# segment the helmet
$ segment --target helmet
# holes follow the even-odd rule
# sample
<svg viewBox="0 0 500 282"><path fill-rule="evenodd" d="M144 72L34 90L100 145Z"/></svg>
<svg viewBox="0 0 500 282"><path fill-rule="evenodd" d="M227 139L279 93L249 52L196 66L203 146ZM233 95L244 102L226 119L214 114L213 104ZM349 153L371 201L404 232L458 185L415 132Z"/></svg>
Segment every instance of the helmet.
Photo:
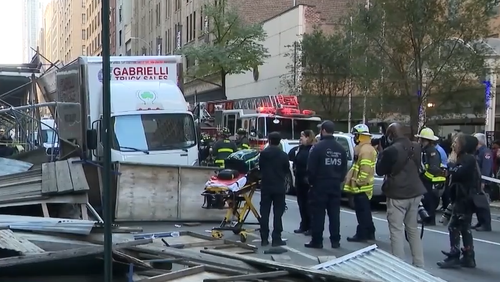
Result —
<svg viewBox="0 0 500 282"><path fill-rule="evenodd" d="M356 134L362 135L371 136L368 126L364 124L357 124L352 128L351 133L354 135L358 135Z"/></svg>
<svg viewBox="0 0 500 282"><path fill-rule="evenodd" d="M229 136L231 134L229 129L227 127L223 127L220 132L220 134L224 135L225 136Z"/></svg>
<svg viewBox="0 0 500 282"><path fill-rule="evenodd" d="M422 129L419 134L415 135L415 137L424 139L432 141L436 141L439 140L439 137L435 136L434 131L430 128L425 127L425 128Z"/></svg>
<svg viewBox="0 0 500 282"><path fill-rule="evenodd" d="M237 134L240 135L246 135L247 133L247 132L244 128L240 128L237 130Z"/></svg>

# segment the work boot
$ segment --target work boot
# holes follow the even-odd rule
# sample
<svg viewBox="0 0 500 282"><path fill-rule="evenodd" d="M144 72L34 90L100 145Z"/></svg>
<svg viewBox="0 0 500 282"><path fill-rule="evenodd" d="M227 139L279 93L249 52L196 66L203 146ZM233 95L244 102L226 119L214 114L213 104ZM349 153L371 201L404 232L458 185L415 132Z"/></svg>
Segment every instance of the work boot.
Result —
<svg viewBox="0 0 500 282"><path fill-rule="evenodd" d="M492 230L491 226L481 225L473 229L477 230L475 231L484 232L491 232Z"/></svg>
<svg viewBox="0 0 500 282"><path fill-rule="evenodd" d="M371 233L370 233L367 238L367 240L376 240L375 232Z"/></svg>
<svg viewBox="0 0 500 282"><path fill-rule="evenodd" d="M308 248L319 249L323 249L323 245L322 243L318 243L311 241L308 243L304 244L304 247Z"/></svg>
<svg viewBox="0 0 500 282"><path fill-rule="evenodd" d="M346 240L349 242L365 242L367 241L366 238L361 236L357 234L355 234L355 235L351 237L347 237Z"/></svg>
<svg viewBox="0 0 500 282"><path fill-rule="evenodd" d="M306 232L307 232L307 230L300 228L293 231L295 232L293 233L298 234L302 234Z"/></svg>
<svg viewBox="0 0 500 282"><path fill-rule="evenodd" d="M437 262L437 265L441 268L445 269L454 268L460 268L461 266L460 256L460 252L456 251L452 251L448 252L442 251L442 252L446 257L443 261Z"/></svg>
<svg viewBox="0 0 500 282"><path fill-rule="evenodd" d="M463 267L470 268L474 268L476 267L475 254L473 250L466 250L462 249L462 257L460 260L460 265Z"/></svg>
<svg viewBox="0 0 500 282"><path fill-rule="evenodd" d="M264 247L269 245L269 240L268 239L264 239L262 240L261 241L261 246Z"/></svg>
<svg viewBox="0 0 500 282"><path fill-rule="evenodd" d="M331 242L331 247L334 249L340 248L340 243L338 242Z"/></svg>
<svg viewBox="0 0 500 282"><path fill-rule="evenodd" d="M311 236L312 234L311 230L308 230L302 234L306 235L304 236Z"/></svg>
<svg viewBox="0 0 500 282"><path fill-rule="evenodd" d="M284 241L281 239L277 239L275 240L273 239L271 244L273 248L274 247L284 246L286 245L286 241Z"/></svg>

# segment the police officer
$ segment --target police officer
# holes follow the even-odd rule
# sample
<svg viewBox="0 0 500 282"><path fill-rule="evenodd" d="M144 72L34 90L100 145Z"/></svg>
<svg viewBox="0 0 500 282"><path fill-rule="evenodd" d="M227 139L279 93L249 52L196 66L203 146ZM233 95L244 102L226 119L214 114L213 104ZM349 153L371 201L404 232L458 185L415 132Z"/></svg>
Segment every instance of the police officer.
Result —
<svg viewBox="0 0 500 282"><path fill-rule="evenodd" d="M214 144L212 148L212 153L214 157L214 162L216 166L223 168L224 166L224 160L231 154L237 151L238 149L235 142L230 140L229 141L230 129L223 127L220 133L220 139L216 142Z"/></svg>
<svg viewBox="0 0 500 282"><path fill-rule="evenodd" d="M308 248L323 248L323 235L325 219L325 209L328 214L329 219L330 239L332 248L340 248L340 213L341 191L341 183L343 182L347 172L347 154L345 150L335 139L333 135L334 131L334 123L328 120L323 122L320 126L321 141L311 148L308 159L307 168L308 181L311 186L309 197L311 205L311 214L312 218L311 227L312 240L304 246Z"/></svg>
<svg viewBox="0 0 500 282"><path fill-rule="evenodd" d="M372 198L373 194L374 177L375 171L375 166L377 158L377 151L371 144L371 135L368 127L364 124L357 124L351 131L356 146L354 149L354 162L345 179L344 192L351 194L354 201L356 217L358 221L358 224L355 235L351 237L347 237L347 241L352 242L362 242L375 239L375 229L372 216L370 199Z"/></svg>
<svg viewBox="0 0 500 282"><path fill-rule="evenodd" d="M239 150L248 149L250 149L248 137L247 139L247 133L245 129L241 128L240 127L237 131L237 137L236 144Z"/></svg>
<svg viewBox="0 0 500 282"><path fill-rule="evenodd" d="M439 196L433 191L437 185L442 186L446 181L444 168L441 163L441 157L438 151L435 147L434 142L440 139L435 136L433 130L429 128L423 128L420 132L420 134L415 135L422 147L422 156L421 179L427 191L423 199L423 204L430 217L424 223L425 225L434 226L436 225L435 212L439 204Z"/></svg>
<svg viewBox="0 0 500 282"><path fill-rule="evenodd" d="M478 144L476 150L476 159L478 164L481 171L481 175L491 177L492 175L493 159L491 150L486 146L486 135L481 133L477 133L473 135L478 139ZM478 221L472 228L478 231L484 231L488 232L491 231L491 213L488 201L480 201L475 203L476 205L476 213ZM481 180L481 190L484 194L484 189L486 184L487 184L485 180Z"/></svg>

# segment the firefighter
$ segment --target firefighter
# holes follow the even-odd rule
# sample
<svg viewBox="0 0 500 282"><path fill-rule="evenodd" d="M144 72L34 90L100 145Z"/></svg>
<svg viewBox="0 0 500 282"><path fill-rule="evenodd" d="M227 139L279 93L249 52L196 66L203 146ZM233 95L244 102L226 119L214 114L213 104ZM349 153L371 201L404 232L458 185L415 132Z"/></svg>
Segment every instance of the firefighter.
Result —
<svg viewBox="0 0 500 282"><path fill-rule="evenodd" d="M212 148L212 153L214 160L215 165L224 168L224 160L231 154L239 150L238 149L235 142L229 139L230 133L229 129L224 127L219 134L219 140L215 142Z"/></svg>
<svg viewBox="0 0 500 282"><path fill-rule="evenodd" d="M425 210L429 213L429 218L425 220L424 224L430 226L435 226L435 211L439 203L439 199L436 193L433 191L435 187L442 187L442 186L446 180L444 167L441 163L441 157L434 144L439 138L435 136L433 130L429 128L423 128L420 132L420 134L415 135L422 147L421 179L427 191L424 196L423 203Z"/></svg>
<svg viewBox="0 0 500 282"><path fill-rule="evenodd" d="M377 158L377 151L371 144L371 135L368 127L364 124L359 124L352 128L353 140L356 145L354 149L354 163L346 176L344 188L344 192L351 194L353 198L354 202L356 216L358 223L355 235L351 237L347 237L347 241L352 242L362 242L375 239L375 230L371 210L371 205L370 201L373 195L374 178L375 170L375 166Z"/></svg>
<svg viewBox="0 0 500 282"><path fill-rule="evenodd" d="M237 131L237 138L236 143L239 150L248 149L250 149L249 141L247 137L247 133L245 129L241 128L240 127Z"/></svg>

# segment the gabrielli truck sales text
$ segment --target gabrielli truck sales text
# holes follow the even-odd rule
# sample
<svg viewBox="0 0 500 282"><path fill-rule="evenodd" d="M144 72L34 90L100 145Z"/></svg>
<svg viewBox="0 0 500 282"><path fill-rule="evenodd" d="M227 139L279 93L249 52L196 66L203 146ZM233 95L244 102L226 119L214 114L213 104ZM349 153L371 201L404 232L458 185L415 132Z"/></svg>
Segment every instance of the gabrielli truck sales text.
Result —
<svg viewBox="0 0 500 282"><path fill-rule="evenodd" d="M116 80L168 80L168 67L160 66L155 67L151 66L145 66L143 67L139 66L134 67L117 67L113 68L113 75Z"/></svg>

